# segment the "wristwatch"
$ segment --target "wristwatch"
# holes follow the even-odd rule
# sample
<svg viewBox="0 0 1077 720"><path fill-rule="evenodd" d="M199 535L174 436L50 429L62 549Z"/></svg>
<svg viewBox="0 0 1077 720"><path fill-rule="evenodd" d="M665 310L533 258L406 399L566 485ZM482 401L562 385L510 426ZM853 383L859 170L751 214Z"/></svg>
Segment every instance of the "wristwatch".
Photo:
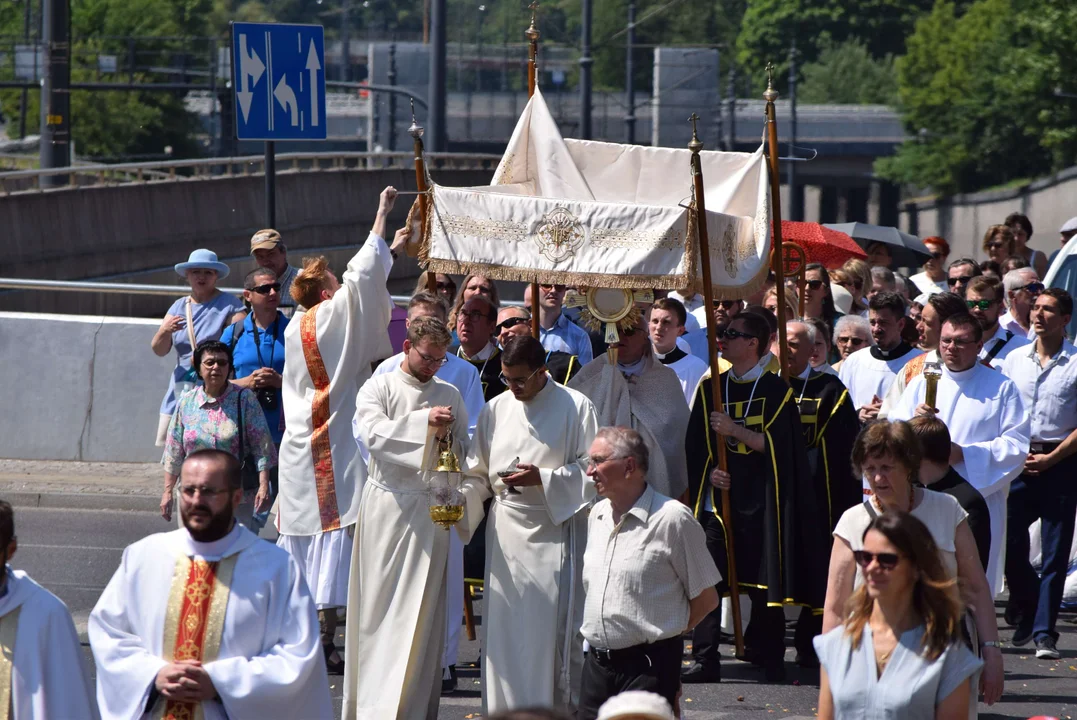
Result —
<svg viewBox="0 0 1077 720"><path fill-rule="evenodd" d="M398 253L394 250L390 248L389 252L391 256L394 261L398 259Z"/></svg>
<svg viewBox="0 0 1077 720"><path fill-rule="evenodd" d="M992 647L996 648L1001 649L1001 644L997 641L985 641L980 643L980 647L983 648Z"/></svg>

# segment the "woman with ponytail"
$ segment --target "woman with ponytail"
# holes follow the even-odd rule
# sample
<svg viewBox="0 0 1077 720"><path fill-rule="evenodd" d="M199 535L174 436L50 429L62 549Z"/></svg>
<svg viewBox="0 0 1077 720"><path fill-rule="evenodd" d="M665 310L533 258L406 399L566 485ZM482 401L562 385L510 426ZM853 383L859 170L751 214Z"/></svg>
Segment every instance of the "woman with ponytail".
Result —
<svg viewBox="0 0 1077 720"><path fill-rule="evenodd" d="M813 641L821 664L818 717L824 720L851 718L870 720L897 717L909 720L963 720L975 716L976 700L974 683L983 663L968 648L962 636L962 609L956 581L946 569L930 530L913 515L896 510L875 516L863 534L854 558L865 580L847 601L844 623Z"/></svg>

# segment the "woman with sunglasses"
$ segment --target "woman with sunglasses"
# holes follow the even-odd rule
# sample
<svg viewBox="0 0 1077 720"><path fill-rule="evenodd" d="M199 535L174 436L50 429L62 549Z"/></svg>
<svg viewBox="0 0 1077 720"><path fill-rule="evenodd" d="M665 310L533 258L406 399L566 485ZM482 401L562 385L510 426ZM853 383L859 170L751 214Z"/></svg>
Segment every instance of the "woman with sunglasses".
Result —
<svg viewBox="0 0 1077 720"><path fill-rule="evenodd" d="M928 528L915 515L894 511L876 516L858 536L858 548L853 556L864 581L849 600L843 622L813 641L821 662L818 716L821 720L901 718L912 720L963 720L975 716L976 700L973 687L983 663L967 647L961 635L961 603L953 577L944 566L939 549Z"/></svg>
<svg viewBox="0 0 1077 720"><path fill-rule="evenodd" d="M830 278L824 265L820 263L810 263L805 267L804 310L804 317L821 319L826 325L828 329L826 334L828 338L832 335L835 321L842 315L836 309L830 287Z"/></svg>
<svg viewBox="0 0 1077 720"><path fill-rule="evenodd" d="M985 667L979 689L988 705L993 704L1002 695L1003 665L992 597L974 537L967 521L968 515L954 496L916 486L922 460L922 451L918 438L906 422L876 421L862 430L853 447L852 462L854 471L866 479L872 494L865 502L846 511L835 528L824 610L824 634L850 621L849 611L856 606L856 591L862 589L865 578L864 569L857 564L855 553L864 549L864 534L875 519L890 513L908 513L922 523L930 534L946 573L945 579L957 581L973 622L968 628L973 647L982 651Z"/></svg>
<svg viewBox="0 0 1077 720"><path fill-rule="evenodd" d="M914 297L919 294L935 292L946 292L948 288L946 280L946 270L948 257L950 253L950 246L944 238L937 236L930 236L923 240L925 246L931 254L923 266L922 272L913 275L910 279L920 293L911 293Z"/></svg>

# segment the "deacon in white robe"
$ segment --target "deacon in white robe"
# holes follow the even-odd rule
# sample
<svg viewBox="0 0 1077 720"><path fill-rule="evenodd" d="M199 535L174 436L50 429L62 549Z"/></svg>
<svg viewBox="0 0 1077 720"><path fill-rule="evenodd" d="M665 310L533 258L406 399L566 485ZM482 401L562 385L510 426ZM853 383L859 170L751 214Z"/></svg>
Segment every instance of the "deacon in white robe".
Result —
<svg viewBox="0 0 1077 720"><path fill-rule="evenodd" d="M980 340L956 351L969 357L959 357L946 353L948 333L963 332L962 340L974 337L973 331L966 326L954 327L948 320L943 329L943 367L934 406L938 411L937 417L947 425L953 443L961 448L961 459L951 463L955 470L981 493L989 509L991 521L991 544L987 576L994 595L1001 590L1005 543L1006 503L1010 483L1021 473L1029 451L1030 437L1030 418L1016 386L1002 374L979 361ZM908 420L916 415L919 406L925 402L926 387L924 375L920 375L912 380L889 416L890 421Z"/></svg>
<svg viewBox="0 0 1077 720"><path fill-rule="evenodd" d="M848 356L842 363L837 376L846 386L854 406L858 411L873 404L874 399L881 408L881 402L886 396L893 381L909 361L921 355L922 351L902 342L890 351L885 351L876 346L861 349ZM860 421L866 420L862 413Z"/></svg>
<svg viewBox="0 0 1077 720"><path fill-rule="evenodd" d="M157 692L155 682L159 671L192 646L200 648L202 667L212 681L218 697L200 704L205 720L236 718L333 718L333 713L315 608L299 567L289 555L236 523L224 537L212 542L196 542L186 528L147 537L126 548L119 567L89 617L89 635L97 669L97 699L103 719L131 720L147 718L167 707L178 715L198 708L182 703L178 709ZM61 712L47 717L67 717Z"/></svg>
<svg viewBox="0 0 1077 720"><path fill-rule="evenodd" d="M392 353L387 330L393 306L385 285L393 260L384 238L387 215L395 202L396 190L384 189L373 231L348 265L340 283L323 265L324 286L314 299L295 298L308 309L294 317L285 332L285 350L289 360L285 367L282 389L286 428L279 451L279 488L277 511L278 544L293 556L302 569L319 611L346 606L352 540L347 529L356 522L366 467L351 432L357 390L370 375L371 363ZM327 612L324 642L332 642L336 616ZM304 275L318 274L318 267L307 265L298 275L292 291L302 286ZM402 247L406 236L399 232L393 245Z"/></svg>
<svg viewBox="0 0 1077 720"><path fill-rule="evenodd" d="M86 671L78 636L67 608L61 600L38 584L25 572L5 566L2 570L6 578L0 592L0 644L5 650L0 656L0 696L11 698L8 717L18 720L57 718L68 720L94 719L99 717L93 686ZM13 647L13 656L8 650Z"/></svg>
<svg viewBox="0 0 1077 720"><path fill-rule="evenodd" d="M452 415L441 422L451 430L454 451L462 458L467 444L468 415L459 392L453 386L433 376L434 368L422 366L422 354L435 357L446 352L451 335L439 319L427 318L411 322L409 338L427 324L436 324L443 336L439 347L430 339L405 344L406 358L396 370L370 379L358 392L356 418L361 439L370 452L369 470L361 504L350 578L343 717L373 720L437 718L445 627L446 573L449 533L431 521L429 491L424 471L437 467L439 444L435 434L439 428L430 424L436 408L450 408Z"/></svg>
<svg viewBox="0 0 1077 720"><path fill-rule="evenodd" d="M483 502L494 495L487 524L487 549L482 632L483 715L528 706L565 708L571 701L571 665L582 659L582 640L571 618L577 617L576 604L582 604L581 589L573 580L577 573L573 561L586 538L579 537L573 518L595 498L594 485L585 476L589 448L599 427L593 403L578 392L553 382L544 370L545 349L529 335L507 339L501 362L510 390L492 399L480 414L468 457L465 483L466 513L458 527L466 542L483 516ZM511 485L519 494L508 493Z"/></svg>

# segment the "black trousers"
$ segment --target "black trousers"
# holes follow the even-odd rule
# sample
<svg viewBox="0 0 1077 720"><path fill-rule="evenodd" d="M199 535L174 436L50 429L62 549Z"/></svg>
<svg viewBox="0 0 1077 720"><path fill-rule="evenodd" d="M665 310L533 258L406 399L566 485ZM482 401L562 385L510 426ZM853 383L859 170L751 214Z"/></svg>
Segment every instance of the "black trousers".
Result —
<svg viewBox="0 0 1077 720"><path fill-rule="evenodd" d="M680 687L680 669L683 646L682 639L678 636L647 645L641 645L621 651L611 651L611 656L607 657L600 651L588 651L583 667L577 720L595 720L602 704L610 698L627 690L643 690L662 695L674 708Z"/></svg>

